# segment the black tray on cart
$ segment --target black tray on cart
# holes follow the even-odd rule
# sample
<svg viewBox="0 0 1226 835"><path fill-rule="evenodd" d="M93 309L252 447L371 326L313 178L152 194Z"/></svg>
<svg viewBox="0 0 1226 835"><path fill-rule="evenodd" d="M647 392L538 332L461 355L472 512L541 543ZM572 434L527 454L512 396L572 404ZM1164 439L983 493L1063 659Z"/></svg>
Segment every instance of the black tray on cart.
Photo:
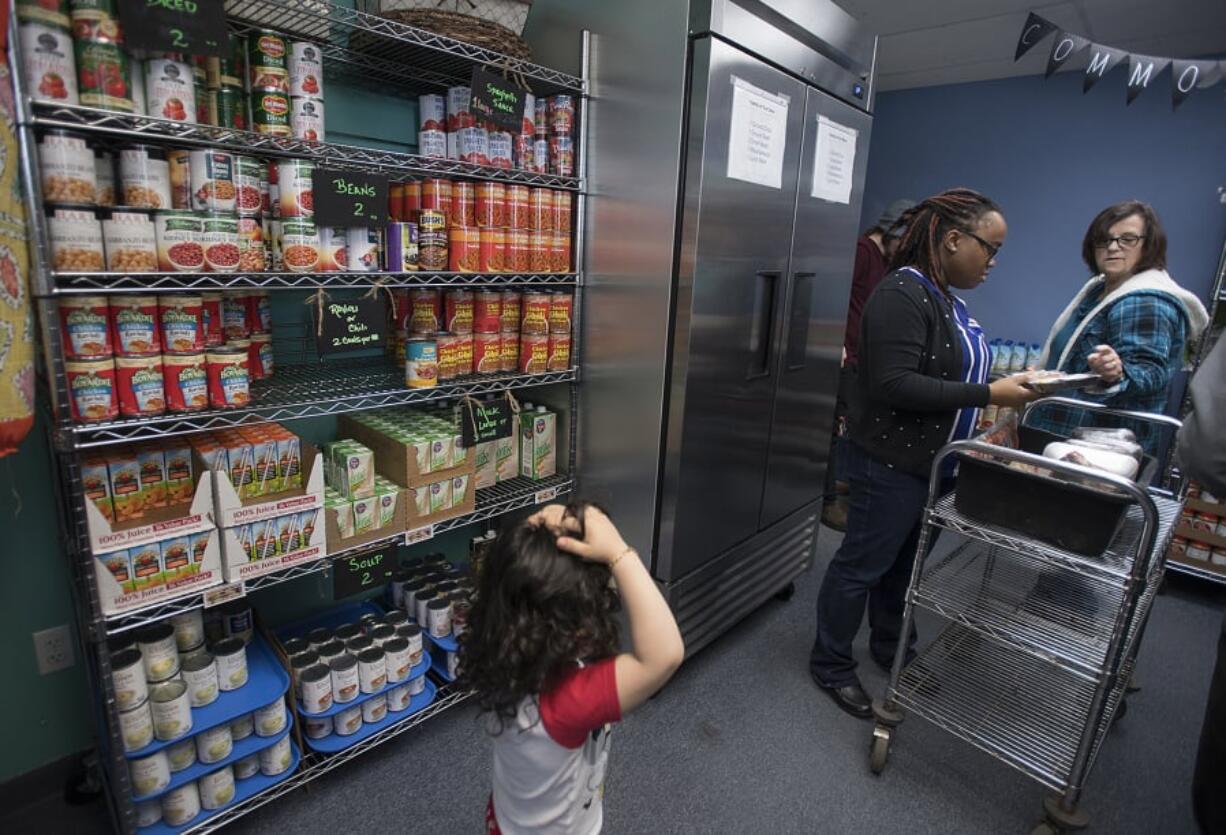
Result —
<svg viewBox="0 0 1226 835"><path fill-rule="evenodd" d="M1087 556L1100 556L1106 552L1134 499L1122 493L1112 493L1048 475L1011 468L1001 461L960 453L955 506L962 515L993 525L1013 530L1064 550ZM1048 443L1065 440L1062 436L1022 425L1019 429L1019 444L1022 451L1040 455ZM1143 486L1150 484L1157 470L1157 460L1146 454L1140 465L1136 482Z"/></svg>

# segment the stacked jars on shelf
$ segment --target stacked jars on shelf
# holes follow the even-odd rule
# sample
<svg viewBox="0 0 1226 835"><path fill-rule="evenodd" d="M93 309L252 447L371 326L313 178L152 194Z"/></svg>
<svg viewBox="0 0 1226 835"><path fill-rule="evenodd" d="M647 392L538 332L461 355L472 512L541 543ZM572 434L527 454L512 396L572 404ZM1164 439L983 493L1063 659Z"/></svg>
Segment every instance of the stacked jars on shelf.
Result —
<svg viewBox="0 0 1226 835"><path fill-rule="evenodd" d="M405 361L406 384L413 388L423 388L469 376L516 372L530 374L567 370L570 366L573 294L563 291L478 290L452 289L443 292L430 288L419 288L401 294L396 307L400 316L391 350Z"/></svg>
<svg viewBox="0 0 1226 835"><path fill-rule="evenodd" d="M251 293L232 294L208 293L203 294L82 296L64 298L58 303L70 414L76 422L100 422L122 417L144 417L247 405L250 399L249 381L271 375L273 366L270 337L271 319L267 294Z"/></svg>

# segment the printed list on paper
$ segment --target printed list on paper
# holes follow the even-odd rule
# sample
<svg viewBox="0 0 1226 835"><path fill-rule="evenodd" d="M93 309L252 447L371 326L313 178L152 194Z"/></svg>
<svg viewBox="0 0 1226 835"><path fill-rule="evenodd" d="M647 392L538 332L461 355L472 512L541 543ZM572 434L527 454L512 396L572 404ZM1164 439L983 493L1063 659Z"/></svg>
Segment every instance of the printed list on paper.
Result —
<svg viewBox="0 0 1226 835"><path fill-rule="evenodd" d="M812 188L811 193L812 197L838 203L849 204L852 189L858 131L819 115L817 119L817 126Z"/></svg>
<svg viewBox="0 0 1226 835"><path fill-rule="evenodd" d="M782 168L784 159L789 101L789 97L770 93L733 75L733 94L727 172L728 177L778 189L782 188Z"/></svg>

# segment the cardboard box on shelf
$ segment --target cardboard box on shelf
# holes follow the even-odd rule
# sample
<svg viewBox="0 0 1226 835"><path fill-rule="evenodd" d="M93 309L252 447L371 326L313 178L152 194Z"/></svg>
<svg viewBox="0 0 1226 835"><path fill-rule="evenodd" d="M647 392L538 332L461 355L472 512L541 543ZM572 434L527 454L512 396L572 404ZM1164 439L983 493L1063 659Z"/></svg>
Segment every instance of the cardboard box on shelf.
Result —
<svg viewBox="0 0 1226 835"><path fill-rule="evenodd" d="M94 552L96 583L103 613L109 616L194 594L223 582L221 558L220 530L210 527L190 533L172 533L161 541L143 541L108 553Z"/></svg>
<svg viewBox="0 0 1226 835"><path fill-rule="evenodd" d="M137 510L140 516L110 522L94 501L84 502L91 549L94 554L101 554L178 536L195 534L214 527L214 515L212 478L200 478L189 501L155 507L146 507L136 499L129 507Z"/></svg>
<svg viewBox="0 0 1226 835"><path fill-rule="evenodd" d="M1194 528L1185 522L1180 522L1174 531L1174 535L1205 544L1211 548L1226 549L1226 537L1220 536L1215 533Z"/></svg>
<svg viewBox="0 0 1226 835"><path fill-rule="evenodd" d="M353 501L343 502L341 508L326 502L322 512L325 524L327 553L335 553L388 537L406 531L406 493L411 492L398 488L393 494L395 505L390 515L380 505L380 497L356 500L369 505L369 516L375 526L367 526L361 533L357 532L354 520ZM347 512L350 518L347 523L341 514Z"/></svg>
<svg viewBox="0 0 1226 835"><path fill-rule="evenodd" d="M471 451L459 444L459 432L452 438L449 447L445 439L433 444L412 444L404 442L345 415L340 419L339 434L357 440L373 452L376 472L402 487L417 487L470 472L475 458ZM462 463L439 467L440 462L451 462L462 456Z"/></svg>
<svg viewBox="0 0 1226 835"><path fill-rule="evenodd" d="M326 552L324 509L320 506L285 513L278 516L264 517L247 524L221 529L222 551L226 582L251 579L301 563L313 561L324 556Z"/></svg>
<svg viewBox="0 0 1226 835"><path fill-rule="evenodd" d="M229 471L219 467L212 470L215 487L217 520L220 526L229 528L262 520L323 507L324 482L322 457L314 446L304 442L301 446L300 457L294 458L305 475L300 486L269 493L256 497L242 498L239 490L233 482ZM202 470L206 462L198 454L197 461ZM291 456L286 456L285 461L291 460Z"/></svg>
<svg viewBox="0 0 1226 835"><path fill-rule="evenodd" d="M406 502L406 526L408 530L413 530L463 515L474 512L476 485L474 462L470 460L463 473L405 490Z"/></svg>

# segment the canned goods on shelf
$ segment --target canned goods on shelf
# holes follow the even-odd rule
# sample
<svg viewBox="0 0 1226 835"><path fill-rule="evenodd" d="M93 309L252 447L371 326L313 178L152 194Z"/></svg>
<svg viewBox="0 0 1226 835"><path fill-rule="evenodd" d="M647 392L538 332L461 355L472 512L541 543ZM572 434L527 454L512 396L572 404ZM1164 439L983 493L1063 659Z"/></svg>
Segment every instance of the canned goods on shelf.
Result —
<svg viewBox="0 0 1226 835"><path fill-rule="evenodd" d="M409 330L415 334L430 335L440 330L442 318L442 301L440 292L433 288L414 288L409 293L409 310L407 315Z"/></svg>
<svg viewBox="0 0 1226 835"><path fill-rule="evenodd" d="M183 680L187 687L191 707L203 707L216 700L220 692L215 661L207 652L183 662L181 673ZM204 760L210 762L216 760Z"/></svg>
<svg viewBox="0 0 1226 835"><path fill-rule="evenodd" d="M133 794L140 796L151 794L165 789L170 783L170 768L169 761L166 751L160 750L153 754L142 758L129 760L128 764Z"/></svg>
<svg viewBox="0 0 1226 835"><path fill-rule="evenodd" d="M530 233L530 268L532 273L546 273L550 271L552 260L553 233L548 231L534 230Z"/></svg>
<svg viewBox="0 0 1226 835"><path fill-rule="evenodd" d="M78 85L78 97L81 105L130 113L134 111L133 88L128 54L123 48L117 31L110 37L98 33L97 29L84 36L74 19L74 31L73 46Z"/></svg>
<svg viewBox="0 0 1226 835"><path fill-rule="evenodd" d="M543 373L547 371L549 355L549 337L545 334L537 334L524 332L521 336L520 343L520 352L518 369L521 373L530 374Z"/></svg>
<svg viewBox="0 0 1226 835"><path fill-rule="evenodd" d="M533 145L531 171L535 173L548 173L550 166L550 148L548 140L544 138L539 137L534 140Z"/></svg>
<svg viewBox="0 0 1226 835"><path fill-rule="evenodd" d="M291 98L290 122L292 137L308 141L319 142L325 141L325 108L322 99L295 96Z"/></svg>
<svg viewBox="0 0 1226 835"><path fill-rule="evenodd" d="M281 235L280 250L284 269L293 272L311 272L315 270L320 260L320 239L313 222L302 219L281 221Z"/></svg>
<svg viewBox="0 0 1226 835"><path fill-rule="evenodd" d="M559 372L567 370L570 366L571 337L569 333L550 333L548 344L548 356L545 370L552 372Z"/></svg>
<svg viewBox="0 0 1226 835"><path fill-rule="evenodd" d="M208 124L218 127L247 130L247 102L245 91L239 86L226 85L219 88L207 90L206 96Z"/></svg>
<svg viewBox="0 0 1226 835"><path fill-rule="evenodd" d="M492 333L476 333L472 335L473 357L473 370L475 374L488 375L495 374L501 372L501 334L496 332Z"/></svg>
<svg viewBox="0 0 1226 835"><path fill-rule="evenodd" d="M276 89L252 89L251 96L252 130L257 133L278 136L290 136L292 132L290 121L290 99L286 92Z"/></svg>
<svg viewBox="0 0 1226 835"><path fill-rule="evenodd" d="M483 127L475 126L460 129L457 136L458 158L462 161L477 165L490 165L490 147L488 131Z"/></svg>
<svg viewBox="0 0 1226 835"><path fill-rule="evenodd" d="M235 795L235 778L234 769L230 764L203 776L197 781L201 807L205 810L214 810L221 809L232 801Z"/></svg>
<svg viewBox="0 0 1226 835"><path fill-rule="evenodd" d="M340 704L352 701L357 697L359 692L358 663L357 658L347 652L333 659L329 663L334 704Z"/></svg>
<svg viewBox="0 0 1226 835"><path fill-rule="evenodd" d="M323 81L324 77L323 56L320 47L311 42L295 41L290 44L288 67L291 96L324 99Z"/></svg>
<svg viewBox="0 0 1226 835"><path fill-rule="evenodd" d="M566 273L571 271L571 264L572 256L570 235L568 232L554 231L551 236L550 259L550 272L557 273Z"/></svg>
<svg viewBox="0 0 1226 835"><path fill-rule="evenodd" d="M506 270L506 258L507 238L506 231L499 227L481 227L480 232L479 271L483 273L500 273Z"/></svg>
<svg viewBox="0 0 1226 835"><path fill-rule="evenodd" d="M78 209L55 208L48 217L49 240L53 265L57 271L83 272L104 270L105 264L102 227L94 210L86 208Z"/></svg>
<svg viewBox="0 0 1226 835"><path fill-rule="evenodd" d="M386 269L393 272L402 272L417 271L419 266L419 245L417 224L410 222L391 222L386 229Z"/></svg>
<svg viewBox="0 0 1226 835"><path fill-rule="evenodd" d="M156 738L163 741L177 739L189 733L192 728L192 716L190 703L185 684L182 680L176 679L151 686L149 700Z"/></svg>
<svg viewBox="0 0 1226 835"><path fill-rule="evenodd" d="M501 328L502 333L518 333L520 328L522 292L517 290L503 290L501 294L502 311Z"/></svg>
<svg viewBox="0 0 1226 835"><path fill-rule="evenodd" d="M189 153L192 197L192 206L194 210L224 213L233 213L236 207L235 156L228 152L205 149L194 149Z"/></svg>
<svg viewBox="0 0 1226 835"><path fill-rule="evenodd" d="M474 303L472 291L460 289L450 289L444 293L444 329L452 333L463 335L471 334L473 329Z"/></svg>
<svg viewBox="0 0 1226 835"><path fill-rule="evenodd" d="M170 209L172 204L169 166L166 153L163 149L147 145L130 145L119 149L120 192L124 206L159 210Z"/></svg>
<svg viewBox="0 0 1226 835"><path fill-rule="evenodd" d="M211 349L206 355L207 364L209 399L212 408L234 408L247 405L250 401L248 354L247 350L222 347Z"/></svg>
<svg viewBox="0 0 1226 835"><path fill-rule="evenodd" d="M113 296L108 298L108 308L112 332L112 339L116 354L123 356L139 356L162 351L157 321L158 303L156 296Z"/></svg>
<svg viewBox="0 0 1226 835"><path fill-rule="evenodd" d="M191 272L205 270L204 228L202 218L192 212L174 210L157 212L154 217L159 269L166 272L182 271Z"/></svg>
<svg viewBox="0 0 1226 835"><path fill-rule="evenodd" d="M473 332L478 333L500 333L502 328L502 295L498 291L490 290L477 290L473 297Z"/></svg>
<svg viewBox="0 0 1226 835"><path fill-rule="evenodd" d="M170 826L175 827L181 826L189 822L199 814L201 808L198 787L196 782L189 782L172 790L160 798L162 817L163 821Z"/></svg>
<svg viewBox="0 0 1226 835"><path fill-rule="evenodd" d="M50 130L42 136L38 144L38 151L43 199L50 203L93 204L97 199L97 171L94 155L84 137L62 130Z"/></svg>
<svg viewBox="0 0 1226 835"><path fill-rule="evenodd" d="M419 130L418 135L418 145L417 152L419 156L430 158L445 159L448 155L447 151L448 145L448 134L440 130Z"/></svg>
<svg viewBox="0 0 1226 835"><path fill-rule="evenodd" d="M115 157L111 152L96 148L94 152L95 162L95 178L97 185L97 204L102 207L113 207L116 203Z"/></svg>
<svg viewBox="0 0 1226 835"><path fill-rule="evenodd" d="M476 122L475 116L471 111L471 88L467 86L453 86L447 90L446 101L447 124L446 128L449 133L457 132L463 128L474 126Z"/></svg>
<svg viewBox="0 0 1226 835"><path fill-rule="evenodd" d="M313 163L308 160L281 160L277 165L277 183L280 197L278 215L282 219L314 217L313 200Z"/></svg>
<svg viewBox="0 0 1226 835"><path fill-rule="evenodd" d="M465 182L454 182L451 186L451 198L448 213L448 224L449 228L462 227L476 227L476 189L473 183Z"/></svg>
<svg viewBox="0 0 1226 835"><path fill-rule="evenodd" d="M548 333L571 333L574 297L570 293L559 292L549 295Z"/></svg>
<svg viewBox="0 0 1226 835"><path fill-rule="evenodd" d="M449 248L449 266L451 271L472 273L479 271L481 234L477 227L453 226L448 230Z"/></svg>
<svg viewBox="0 0 1226 835"><path fill-rule="evenodd" d="M529 201L529 228L535 231L552 231L554 218L554 199L552 190L544 188L534 188L530 190Z"/></svg>
<svg viewBox="0 0 1226 835"><path fill-rule="evenodd" d="M246 684L248 679L248 669L245 645L241 637L232 636L216 643L213 647L213 652L218 668L219 685L222 691L236 690Z"/></svg>
<svg viewBox="0 0 1226 835"><path fill-rule="evenodd" d="M346 236L347 248L347 265L349 271L364 272L374 272L379 270L381 264L380 249L380 230L370 227L348 227Z"/></svg>
<svg viewBox="0 0 1226 835"><path fill-rule="evenodd" d="M159 324L163 349L168 352L196 353L204 350L203 309L203 296L186 294L163 296L158 298L159 314Z"/></svg>
<svg viewBox="0 0 1226 835"><path fill-rule="evenodd" d="M550 162L549 167L550 172L556 175L569 177L574 176L575 164L573 139L568 136L551 136L548 141L549 155Z"/></svg>
<svg viewBox="0 0 1226 835"><path fill-rule="evenodd" d="M256 30L248 33L246 54L250 87L255 88L274 88L289 92L289 44L279 33L269 30Z"/></svg>
<svg viewBox="0 0 1226 835"><path fill-rule="evenodd" d="M513 142L513 166L519 170L529 171L533 169L534 139L531 134L521 134L515 136Z"/></svg>
<svg viewBox="0 0 1226 835"><path fill-rule="evenodd" d="M111 674L116 703L119 711L126 711L144 703L148 695L145 673L140 650L135 647L129 647L111 656Z"/></svg>
<svg viewBox="0 0 1226 835"><path fill-rule="evenodd" d="M164 354L162 366L167 407L170 412L190 412L203 410L209 405L207 367L204 353Z"/></svg>
<svg viewBox="0 0 1226 835"><path fill-rule="evenodd" d="M420 185L421 191L420 210L432 210L441 212L445 219L450 211L452 187L451 180L436 178L429 178L421 181ZM427 225L422 221L423 229Z"/></svg>
<svg viewBox="0 0 1226 835"><path fill-rule="evenodd" d="M192 68L189 64L172 56L154 56L145 60L143 76L146 107L144 113L153 117L194 124L197 120L197 106Z"/></svg>
<svg viewBox="0 0 1226 835"><path fill-rule="evenodd" d="M71 361L65 363L66 383L68 389L70 414L75 422L100 422L114 419L118 414L118 401L115 383L115 367L111 358L104 359Z"/></svg>
<svg viewBox="0 0 1226 835"><path fill-rule="evenodd" d="M190 767L196 763L196 748L194 739L187 738L168 746L165 750L168 758L171 772L176 773Z"/></svg>
<svg viewBox="0 0 1226 835"><path fill-rule="evenodd" d="M60 104L77 105L79 101L73 42L67 28L67 21L63 26L50 20L29 20L21 18L19 5L21 56L24 75L30 86L29 93L34 100Z"/></svg>
<svg viewBox="0 0 1226 835"><path fill-rule="evenodd" d="M108 270L112 272L134 273L157 271L158 265L156 230L151 215L145 212L122 210L105 210L101 223Z"/></svg>
<svg viewBox="0 0 1226 835"><path fill-rule="evenodd" d="M207 269L212 272L232 272L238 269L241 255L238 237L238 219L229 213L204 213L201 217L204 256Z"/></svg>
<svg viewBox="0 0 1226 835"><path fill-rule="evenodd" d="M323 227L318 230L319 245L318 250L318 264L317 269L321 272L344 271L348 269L347 239L348 231L345 227Z"/></svg>
<svg viewBox="0 0 1226 835"><path fill-rule="evenodd" d="M175 209L182 210L191 210L191 190L190 149L169 149L165 152L168 165L168 176L170 187L170 206Z"/></svg>
<svg viewBox="0 0 1226 835"><path fill-rule="evenodd" d="M439 364L438 343L433 339L421 337L409 339L406 345L405 370L407 386L411 388L428 388L436 385L439 377Z"/></svg>
<svg viewBox="0 0 1226 835"><path fill-rule="evenodd" d="M233 736L229 725L224 723L202 731L195 736L198 761L205 764L212 764L229 757L233 750Z"/></svg>
<svg viewBox="0 0 1226 835"><path fill-rule="evenodd" d="M531 271L532 264L531 231L524 229L513 228L506 231L506 254L505 258L507 271L514 273L527 273Z"/></svg>
<svg viewBox="0 0 1226 835"><path fill-rule="evenodd" d="M475 225L482 227L491 227L500 228L508 225L507 208L507 188L503 183L487 182L476 184L475 194L474 217Z"/></svg>
<svg viewBox="0 0 1226 835"><path fill-rule="evenodd" d="M249 373L252 380L265 379L272 376L275 368L270 334L264 333L252 334L249 350Z"/></svg>
<svg viewBox="0 0 1226 835"><path fill-rule="evenodd" d="M488 144L489 148L488 164L493 167L508 170L513 168L515 139L510 132L494 131L489 134Z"/></svg>
<svg viewBox="0 0 1226 835"><path fill-rule="evenodd" d="M115 359L116 385L120 414L129 417L143 417L163 414L166 409L161 353L145 356L120 356Z"/></svg>
<svg viewBox="0 0 1226 835"><path fill-rule="evenodd" d="M264 239L263 224L260 219L252 217L238 217L237 222L237 244L239 253L238 270L244 272L261 272L267 269L267 256Z"/></svg>

